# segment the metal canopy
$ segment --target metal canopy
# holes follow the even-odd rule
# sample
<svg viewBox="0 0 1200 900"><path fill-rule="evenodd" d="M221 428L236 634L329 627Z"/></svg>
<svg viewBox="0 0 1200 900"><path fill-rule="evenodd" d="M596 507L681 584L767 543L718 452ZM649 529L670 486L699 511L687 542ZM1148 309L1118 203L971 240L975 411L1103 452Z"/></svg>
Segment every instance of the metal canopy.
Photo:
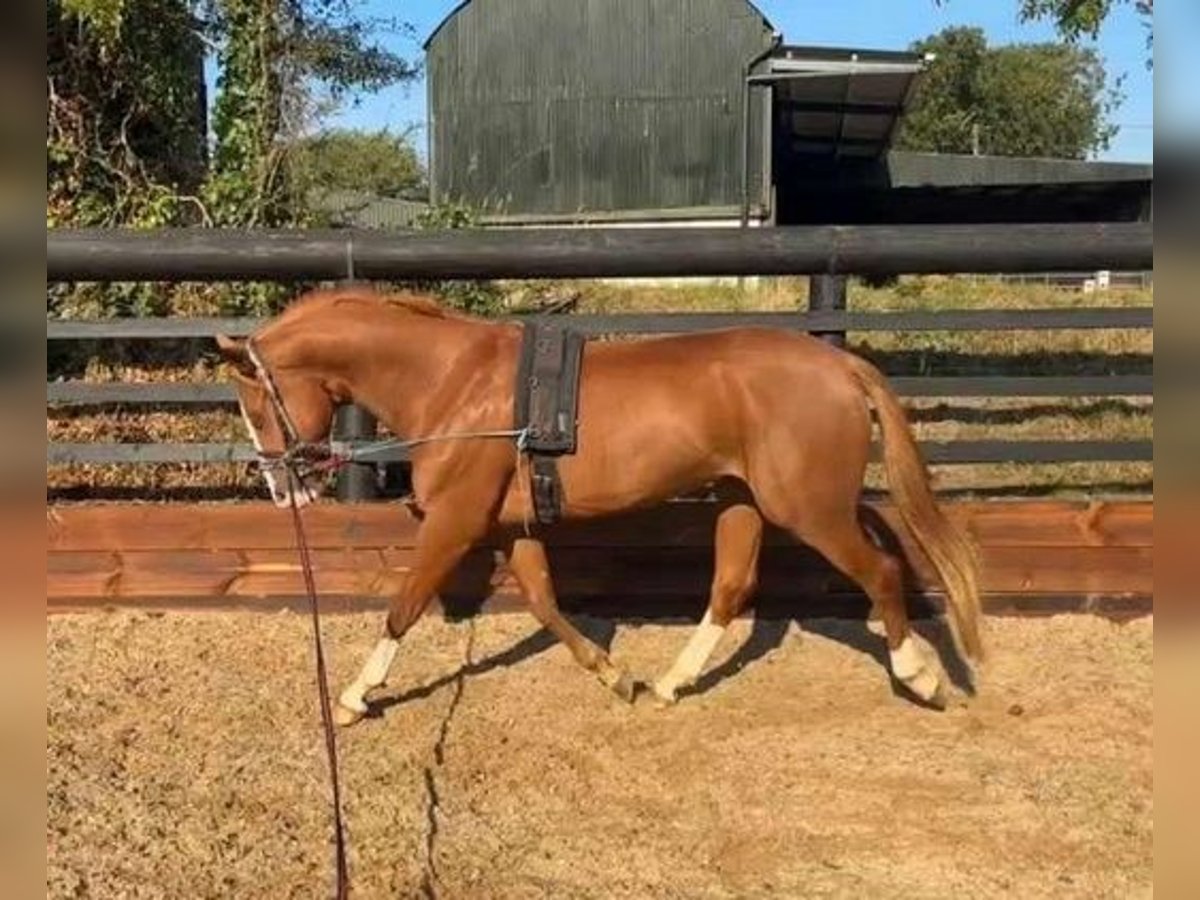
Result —
<svg viewBox="0 0 1200 900"><path fill-rule="evenodd" d="M889 149L897 124L912 93L916 80L932 57L916 53L784 46L766 60L751 81L773 87L776 133L791 154L877 158Z"/></svg>

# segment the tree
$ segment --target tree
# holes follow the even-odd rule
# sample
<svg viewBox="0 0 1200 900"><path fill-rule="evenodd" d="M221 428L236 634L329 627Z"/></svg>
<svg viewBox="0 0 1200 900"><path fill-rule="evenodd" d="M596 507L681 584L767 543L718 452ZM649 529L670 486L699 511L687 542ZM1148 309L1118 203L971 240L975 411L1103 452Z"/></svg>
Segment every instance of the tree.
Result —
<svg viewBox="0 0 1200 900"><path fill-rule="evenodd" d="M356 0L207 0L210 29L218 35L219 95L212 114L215 143L209 193L220 213L220 224L248 226L284 224L303 209L304 199L286 185L286 150L309 121L314 94L322 88L336 101L352 90L372 91L416 76L417 67L373 41L374 24L355 15Z"/></svg>
<svg viewBox="0 0 1200 900"><path fill-rule="evenodd" d="M407 135L384 130L369 132L339 129L322 132L299 140L292 149L289 170L292 181L300 195L310 199L315 195L336 191L348 191L382 197L410 197L423 191L424 173L416 151Z"/></svg>
<svg viewBox="0 0 1200 900"><path fill-rule="evenodd" d="M1107 119L1120 101L1119 87L1110 86L1101 60L1094 51L1066 44L1032 44L988 48L983 31L976 28L951 28L912 45L915 51L936 55L919 84L896 144L903 149L950 153L979 153L996 155L1083 158L1107 147L1117 129Z"/></svg>
<svg viewBox="0 0 1200 900"><path fill-rule="evenodd" d="M1070 42L1084 36L1095 38L1116 3L1133 3L1138 12L1143 16L1147 29L1152 28L1153 0L1021 0L1020 15L1023 21L1052 19L1061 36Z"/></svg>
<svg viewBox="0 0 1200 900"><path fill-rule="evenodd" d="M1019 16L1022 21L1052 20L1060 36L1068 42L1074 42L1083 37L1096 38L1103 24L1116 4L1132 4L1142 17L1146 35L1146 44L1148 52L1153 46L1153 0L1019 0ZM1148 68L1152 66L1152 59L1148 56L1146 63ZM934 0L940 5L950 0Z"/></svg>
<svg viewBox="0 0 1200 900"><path fill-rule="evenodd" d="M291 139L311 126L314 113L358 91L369 91L416 76L416 65L381 46L374 38L384 24L359 15L362 0L47 0L48 169L47 221L49 225L284 224L294 220L298 207L286 184L285 158ZM203 64L206 50L217 58L218 80L211 125L211 154L207 153Z"/></svg>
<svg viewBox="0 0 1200 900"><path fill-rule="evenodd" d="M205 176L205 143L203 50L187 0L49 0L47 7L47 225L174 224L198 218L195 196Z"/></svg>
<svg viewBox="0 0 1200 900"><path fill-rule="evenodd" d="M296 136L311 128L314 116L355 92L372 90L416 76L417 66L376 42L383 24L360 15L362 0L47 0L47 223L50 227L92 225L150 227L173 225L273 226L300 223L307 212L287 182L287 153ZM108 286L85 304L89 312L167 312L172 301L156 285ZM269 312L280 295L277 288L231 290L231 313ZM208 124L203 63L207 52L218 66L217 92ZM77 309L86 290L56 286L51 308Z"/></svg>

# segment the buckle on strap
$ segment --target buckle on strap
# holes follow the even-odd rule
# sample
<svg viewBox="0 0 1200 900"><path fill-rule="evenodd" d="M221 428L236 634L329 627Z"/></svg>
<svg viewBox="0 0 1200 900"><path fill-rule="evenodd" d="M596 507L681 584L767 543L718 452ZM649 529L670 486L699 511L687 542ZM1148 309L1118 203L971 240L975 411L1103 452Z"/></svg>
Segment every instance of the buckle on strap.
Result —
<svg viewBox="0 0 1200 900"><path fill-rule="evenodd" d="M530 457L530 468L531 490L536 520L541 524L553 524L561 518L562 496L562 487L555 458L536 455Z"/></svg>

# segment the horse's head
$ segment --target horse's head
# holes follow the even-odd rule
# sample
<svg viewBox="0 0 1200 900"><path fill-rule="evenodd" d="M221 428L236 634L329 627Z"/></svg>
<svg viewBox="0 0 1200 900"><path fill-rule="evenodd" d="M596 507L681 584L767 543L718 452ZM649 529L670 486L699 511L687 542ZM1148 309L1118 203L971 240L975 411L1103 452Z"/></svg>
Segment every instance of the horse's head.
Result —
<svg viewBox="0 0 1200 900"><path fill-rule="evenodd" d="M281 459L294 444L318 444L328 439L336 405L320 376L294 368L273 365L257 343L252 348L249 342L220 335L216 338L221 355L231 365L241 411L252 441L262 460L267 463L262 470L273 500L277 506L286 507L294 501L300 507L315 500L319 492L319 485L311 478L294 479L285 467L269 465L270 459Z"/></svg>

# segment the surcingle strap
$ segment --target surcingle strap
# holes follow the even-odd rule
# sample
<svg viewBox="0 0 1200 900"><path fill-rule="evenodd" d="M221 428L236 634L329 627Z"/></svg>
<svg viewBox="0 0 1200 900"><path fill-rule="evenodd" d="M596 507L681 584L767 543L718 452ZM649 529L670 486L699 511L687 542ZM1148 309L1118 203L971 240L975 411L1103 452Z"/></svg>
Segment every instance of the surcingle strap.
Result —
<svg viewBox="0 0 1200 900"><path fill-rule="evenodd" d="M556 457L576 452L580 372L584 337L560 324L540 319L525 322L514 400L514 417L517 429L528 429L524 447L531 460L531 475L535 514L539 523L550 524L561 518L563 498Z"/></svg>

